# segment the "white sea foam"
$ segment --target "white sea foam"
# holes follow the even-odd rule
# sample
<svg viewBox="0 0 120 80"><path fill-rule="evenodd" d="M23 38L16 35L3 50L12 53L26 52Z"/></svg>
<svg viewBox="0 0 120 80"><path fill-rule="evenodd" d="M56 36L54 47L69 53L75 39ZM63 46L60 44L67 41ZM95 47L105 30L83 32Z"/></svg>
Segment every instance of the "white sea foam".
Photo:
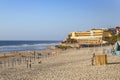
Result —
<svg viewBox="0 0 120 80"><path fill-rule="evenodd" d="M0 47L0 52L7 52L20 51L25 51L36 50L40 50L47 49L49 47L47 46L57 45L59 43L43 43L39 44L29 44L15 45L1 46Z"/></svg>

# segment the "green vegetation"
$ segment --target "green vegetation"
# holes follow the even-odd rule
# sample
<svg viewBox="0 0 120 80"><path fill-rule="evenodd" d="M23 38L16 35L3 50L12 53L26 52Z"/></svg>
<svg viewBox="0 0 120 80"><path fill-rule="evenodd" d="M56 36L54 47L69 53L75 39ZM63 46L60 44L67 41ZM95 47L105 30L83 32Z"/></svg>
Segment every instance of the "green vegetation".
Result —
<svg viewBox="0 0 120 80"><path fill-rule="evenodd" d="M71 48L73 47L69 46L66 46L58 45L60 46L55 46L58 48L66 50L66 49Z"/></svg>
<svg viewBox="0 0 120 80"><path fill-rule="evenodd" d="M120 41L120 34L116 35L111 36L113 37L107 38L107 40L110 44L114 44L116 41Z"/></svg>
<svg viewBox="0 0 120 80"><path fill-rule="evenodd" d="M75 39L67 38L67 43L77 43L77 40Z"/></svg>

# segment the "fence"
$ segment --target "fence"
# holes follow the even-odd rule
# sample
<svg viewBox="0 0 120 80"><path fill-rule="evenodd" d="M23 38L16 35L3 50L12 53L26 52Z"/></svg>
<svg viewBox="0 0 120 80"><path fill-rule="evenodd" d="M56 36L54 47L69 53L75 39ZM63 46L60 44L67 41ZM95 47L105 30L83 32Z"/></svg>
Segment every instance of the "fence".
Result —
<svg viewBox="0 0 120 80"><path fill-rule="evenodd" d="M31 68L32 61L33 62L37 60L38 60L43 57L43 54L39 53L38 53L34 51L35 52L30 52L30 55L22 55L22 53L19 53L19 55L15 55L15 54L12 56L9 55L9 56L6 54L2 54L5 56L0 57L0 70L8 68L14 68L16 66L20 66L22 64L26 65L27 68ZM44 56L45 58L45 55Z"/></svg>

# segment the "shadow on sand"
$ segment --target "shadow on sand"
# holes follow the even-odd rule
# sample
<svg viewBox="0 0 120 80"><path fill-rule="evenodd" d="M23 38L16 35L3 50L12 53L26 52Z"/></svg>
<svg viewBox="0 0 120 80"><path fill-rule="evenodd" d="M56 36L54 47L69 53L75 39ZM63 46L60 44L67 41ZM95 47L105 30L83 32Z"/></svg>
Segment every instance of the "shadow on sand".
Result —
<svg viewBox="0 0 120 80"><path fill-rule="evenodd" d="M110 63L106 63L109 65L114 64L120 64L120 62L114 62Z"/></svg>

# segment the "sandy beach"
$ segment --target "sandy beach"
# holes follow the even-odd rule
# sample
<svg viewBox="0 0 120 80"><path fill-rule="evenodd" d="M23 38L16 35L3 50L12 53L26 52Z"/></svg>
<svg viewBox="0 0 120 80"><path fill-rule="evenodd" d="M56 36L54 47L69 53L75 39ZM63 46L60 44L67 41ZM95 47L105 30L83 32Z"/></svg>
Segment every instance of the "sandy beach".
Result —
<svg viewBox="0 0 120 80"><path fill-rule="evenodd" d="M45 56L45 57L33 60L32 59L31 69L29 66L27 69L26 65L27 67L26 63L22 63L21 65L17 65L13 67L5 68L0 68L0 80L120 80L120 68L119 70L120 62L120 57L118 57L109 53L108 54L106 50L105 53L106 55L107 53L107 59L108 63L107 65L95 66L92 65L92 61L93 53L98 54L104 54L100 52L100 47L96 47L94 48L87 48L75 49L59 50L43 51L39 53L48 53L46 54L50 56ZM107 50L110 47L102 47ZM38 62L42 61L41 62L41 63ZM51 54L48 54L49 53Z"/></svg>

